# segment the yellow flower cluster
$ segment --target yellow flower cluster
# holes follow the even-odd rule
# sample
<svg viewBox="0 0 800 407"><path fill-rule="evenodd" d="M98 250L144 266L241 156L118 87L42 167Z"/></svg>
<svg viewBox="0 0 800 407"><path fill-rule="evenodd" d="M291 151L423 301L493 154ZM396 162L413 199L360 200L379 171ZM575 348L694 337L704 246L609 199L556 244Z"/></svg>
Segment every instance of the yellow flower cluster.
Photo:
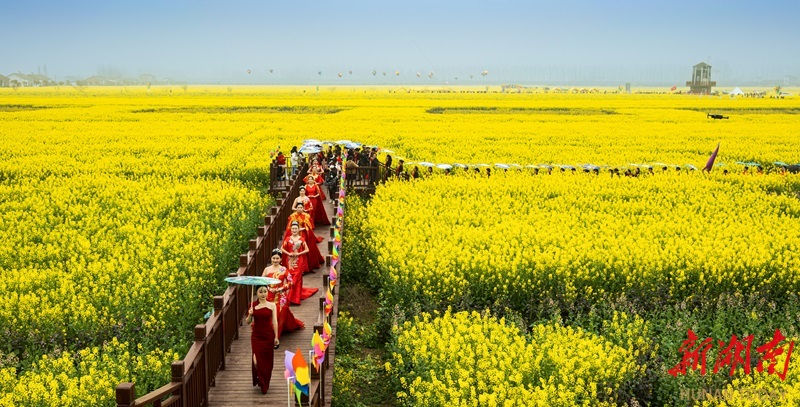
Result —
<svg viewBox="0 0 800 407"><path fill-rule="evenodd" d="M479 307L506 302L519 310L546 297L563 299L569 303L580 297L594 302L623 293L652 300L654 291L678 300L696 296L713 296L720 293L762 291L777 294L800 291L797 274L800 269L800 202L791 194L786 182L798 182L795 176L762 175L727 177L716 174L709 176L698 173L679 175L672 173L636 178L563 174L533 176L524 172L511 171L486 178L454 177L434 177L411 183L391 183L378 190L368 209L367 225L378 263L373 265L384 280L384 291L392 304L413 300L439 309L467 299Z"/></svg>
<svg viewBox="0 0 800 407"><path fill-rule="evenodd" d="M121 343L115 338L100 347L89 347L73 353L64 352L54 357L44 356L18 378L13 367L0 369L0 406L7 407L24 405L41 406L114 406L114 389L119 382L132 380L143 386L160 385L169 380L169 366L172 361L179 357L177 353L158 350L143 353L140 345L138 352L133 352L128 342Z"/></svg>
<svg viewBox="0 0 800 407"><path fill-rule="evenodd" d="M0 367L0 405L113 405L113 389L119 382L134 380L139 393L162 386L169 380L169 364L183 356L192 340L192 328L211 307L211 297L224 289L223 277L238 265L238 258L270 201L259 191L268 181L269 151L279 143L259 131L248 115L216 114L217 119L195 120L191 113L161 112L158 101L102 95L29 95L21 91L10 107L0 108L0 263L0 325L2 332Z"/></svg>
<svg viewBox="0 0 800 407"><path fill-rule="evenodd" d="M615 405L615 394L622 384L633 377L639 369L629 352L593 334L560 325L536 325L528 336L523 335L518 328L488 315L475 312L461 312L453 314L449 311L433 319L428 313L406 322L394 332L397 337L392 362L387 367L400 383L402 390L397 396L404 405L510 406L529 405L553 406L596 405Z"/></svg>

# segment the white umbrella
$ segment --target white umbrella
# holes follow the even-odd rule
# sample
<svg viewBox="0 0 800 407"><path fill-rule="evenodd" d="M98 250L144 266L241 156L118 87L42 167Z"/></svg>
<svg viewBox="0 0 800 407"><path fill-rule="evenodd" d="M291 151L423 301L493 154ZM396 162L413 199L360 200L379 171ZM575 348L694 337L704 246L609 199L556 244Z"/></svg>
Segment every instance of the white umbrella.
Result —
<svg viewBox="0 0 800 407"><path fill-rule="evenodd" d="M435 164L428 162L420 162L419 164L420 166L429 167L434 167L435 165Z"/></svg>
<svg viewBox="0 0 800 407"><path fill-rule="evenodd" d="M318 153L322 150L320 148L313 146L304 146L298 151L304 154L313 154Z"/></svg>
<svg viewBox="0 0 800 407"><path fill-rule="evenodd" d="M352 143L352 141L348 140L339 140L334 143L338 144L343 145Z"/></svg>
<svg viewBox="0 0 800 407"><path fill-rule="evenodd" d="M449 164L440 164L436 165L437 168L445 170L448 170L453 168L453 166Z"/></svg>
<svg viewBox="0 0 800 407"><path fill-rule="evenodd" d="M506 164L502 164L498 163L499 164L495 164L496 169L497 168L504 169L509 169L510 167L510 166Z"/></svg>
<svg viewBox="0 0 800 407"><path fill-rule="evenodd" d="M453 165L453 166L459 168L466 169L468 168L467 165L462 164L458 163L454 164Z"/></svg>

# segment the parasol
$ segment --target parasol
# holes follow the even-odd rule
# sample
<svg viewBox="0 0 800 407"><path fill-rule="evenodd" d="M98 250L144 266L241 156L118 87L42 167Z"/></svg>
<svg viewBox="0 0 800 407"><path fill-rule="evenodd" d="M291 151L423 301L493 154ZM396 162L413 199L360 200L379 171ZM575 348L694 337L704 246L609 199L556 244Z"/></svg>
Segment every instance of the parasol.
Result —
<svg viewBox="0 0 800 407"><path fill-rule="evenodd" d="M494 165L496 168L505 169L509 169L510 167L509 165L505 164L498 163Z"/></svg>
<svg viewBox="0 0 800 407"><path fill-rule="evenodd" d="M302 147L299 151L300 153L307 154L313 154L318 153L322 150L319 147L307 145Z"/></svg>
<svg viewBox="0 0 800 407"><path fill-rule="evenodd" d="M453 166L449 164L440 164L436 165L437 168L445 170L448 170L453 168Z"/></svg>
<svg viewBox="0 0 800 407"><path fill-rule="evenodd" d="M418 165L426 167L434 167L435 165L435 164L428 162L422 162L418 163Z"/></svg>
<svg viewBox="0 0 800 407"><path fill-rule="evenodd" d="M250 298L252 301L252 287L256 286L280 284L282 281L274 278L255 276L237 276L235 277L231 277L225 278L225 281L229 283L243 285L247 285L251 286L250 294Z"/></svg>

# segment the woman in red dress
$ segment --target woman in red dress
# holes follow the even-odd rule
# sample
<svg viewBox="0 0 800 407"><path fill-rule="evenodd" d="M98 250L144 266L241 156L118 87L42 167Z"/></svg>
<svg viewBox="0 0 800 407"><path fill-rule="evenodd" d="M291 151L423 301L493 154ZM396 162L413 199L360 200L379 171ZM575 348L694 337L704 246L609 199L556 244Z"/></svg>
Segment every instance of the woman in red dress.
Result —
<svg viewBox="0 0 800 407"><path fill-rule="evenodd" d="M300 234L300 227L298 222L291 223L291 235L285 239L282 245L281 250L284 255L284 264L292 278L293 283L290 289L288 299L291 304L299 305L302 300L310 297L319 290L317 289L303 288L303 274L308 268L307 260L306 256L309 251L307 244Z"/></svg>
<svg viewBox="0 0 800 407"><path fill-rule="evenodd" d="M291 224L297 222L300 227L300 234L304 239L308 245L309 249L309 253L307 257L309 271L319 268L325 261L325 260L316 244L324 240L323 238L315 235L313 228L313 224L309 215L303 211L303 205L300 203L296 203L295 210L289 217L287 221L287 226L283 238L284 240L291 235Z"/></svg>
<svg viewBox="0 0 800 407"><path fill-rule="evenodd" d="M313 205L310 199L306 194L305 186L299 189L299 196L295 200L292 207L294 208L298 203L302 203L304 208L304 212L310 216L311 227L312 231L315 227L313 220Z"/></svg>
<svg viewBox="0 0 800 407"><path fill-rule="evenodd" d="M326 225L330 225L330 220L329 220L323 204L323 200L320 194L321 190L314 180L313 178L307 178L307 183L305 187L306 194L313 204L312 217L315 225L325 226Z"/></svg>
<svg viewBox="0 0 800 407"><path fill-rule="evenodd" d="M253 385L260 387L262 394L266 394L269 388L273 365L274 349L279 346L277 312L275 304L267 300L268 290L266 286L259 286L257 290L258 299L252 303L246 319L246 323L252 324L251 346L252 350L252 369Z"/></svg>
<svg viewBox="0 0 800 407"><path fill-rule="evenodd" d="M292 285L292 278L287 269L281 265L281 249L276 249L272 251L271 265L266 267L261 276L278 279L282 283L272 285L268 287L268 291L267 300L273 302L277 307L278 340L283 332L290 332L295 330L304 328L304 323L294 317L290 309L287 297Z"/></svg>

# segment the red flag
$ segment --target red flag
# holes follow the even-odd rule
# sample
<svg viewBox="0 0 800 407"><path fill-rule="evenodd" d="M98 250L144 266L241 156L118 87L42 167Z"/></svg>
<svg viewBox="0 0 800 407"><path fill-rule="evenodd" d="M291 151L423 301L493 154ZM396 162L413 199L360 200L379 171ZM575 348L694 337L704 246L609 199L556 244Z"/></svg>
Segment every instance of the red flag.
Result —
<svg viewBox="0 0 800 407"><path fill-rule="evenodd" d="M702 171L706 171L711 172L715 160L719 150L720 144L719 142L718 145L711 155L706 165Z"/></svg>

